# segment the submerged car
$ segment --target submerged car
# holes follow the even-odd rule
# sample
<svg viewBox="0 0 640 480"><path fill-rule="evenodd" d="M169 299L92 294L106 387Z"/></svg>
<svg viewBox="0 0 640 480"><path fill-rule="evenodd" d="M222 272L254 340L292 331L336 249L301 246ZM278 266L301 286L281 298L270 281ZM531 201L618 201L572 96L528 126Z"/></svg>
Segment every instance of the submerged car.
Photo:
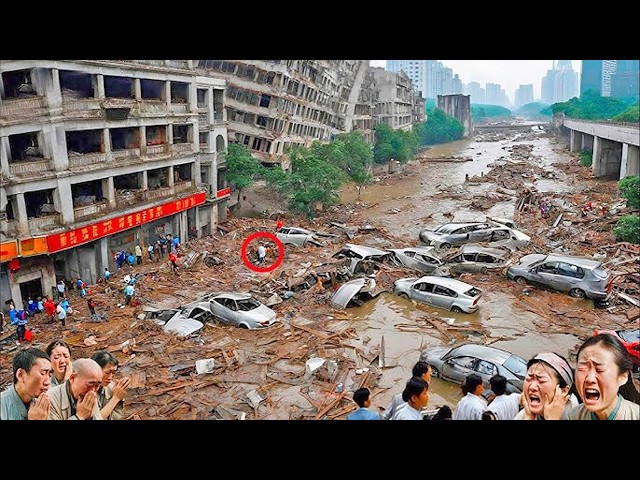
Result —
<svg viewBox="0 0 640 480"><path fill-rule="evenodd" d="M358 273L373 274L378 269L377 265L389 258L390 252L385 251L372 247L350 244L345 244L341 249L332 255L333 258L339 259L345 261L345 267L349 274L354 275Z"/></svg>
<svg viewBox="0 0 640 480"><path fill-rule="evenodd" d="M395 281L393 290L397 295L456 313L474 313L478 308L478 301L482 295L481 291L473 286L464 282L455 279L433 276L424 276L419 278L413 277L403 278Z"/></svg>
<svg viewBox="0 0 640 480"><path fill-rule="evenodd" d="M338 309L361 306L363 303L376 297L385 290L378 287L373 274L369 277L365 277L359 278L346 282L337 288L329 302L332 307Z"/></svg>
<svg viewBox="0 0 640 480"><path fill-rule="evenodd" d="M423 243L443 249L447 249L453 246L459 246L469 243L487 242L493 244L499 243L514 249L525 248L530 242L530 237L524 233L496 223L484 222L458 223L454 222L445 224L438 227L434 230L424 229L420 231L419 238Z"/></svg>
<svg viewBox="0 0 640 480"><path fill-rule="evenodd" d="M420 360L429 364L432 369L432 375L461 385L465 382L466 376L472 373L478 374L483 380L487 391L490 387L490 380L493 375L499 374L504 376L507 380L507 393L520 393L527 370L526 361L519 356L504 350L480 344L469 343L452 347L444 346L431 347L421 353Z"/></svg>
<svg viewBox="0 0 640 480"><path fill-rule="evenodd" d="M185 307L182 311L198 311L195 309L200 309L206 314L210 314L210 318L214 318L224 323L247 329L258 329L268 327L272 325L276 322L276 312L257 300L250 293L220 292L214 292L203 296L200 300Z"/></svg>
<svg viewBox="0 0 640 480"><path fill-rule="evenodd" d="M507 277L523 285L529 283L541 285L558 291L565 292L576 298L588 298L600 301L604 300L609 296L612 286L612 275L603 267L601 262L590 258L584 257L554 254L530 254L522 257L518 264L510 266L507 271Z"/></svg>
<svg viewBox="0 0 640 480"><path fill-rule="evenodd" d="M593 332L593 336L600 334L609 334L617 338L624 346L631 356L634 364L634 370L640 370L640 329L600 330L598 329Z"/></svg>
<svg viewBox="0 0 640 480"><path fill-rule="evenodd" d="M324 246L316 237L314 232L302 228L292 227L281 227L276 233L276 237L285 245L304 246L308 244L319 246Z"/></svg>
<svg viewBox="0 0 640 480"><path fill-rule="evenodd" d="M505 268L512 264L510 249L504 248L498 248L484 247L468 244L462 246L459 251L446 258L445 261L451 274L454 275L465 273L487 273L493 270L500 270Z"/></svg>
<svg viewBox="0 0 640 480"><path fill-rule="evenodd" d="M448 270L444 266L444 262L435 252L435 247L408 247L397 249L389 249L392 255L392 261L397 264L405 266L429 275L433 274L438 275L448 275Z"/></svg>

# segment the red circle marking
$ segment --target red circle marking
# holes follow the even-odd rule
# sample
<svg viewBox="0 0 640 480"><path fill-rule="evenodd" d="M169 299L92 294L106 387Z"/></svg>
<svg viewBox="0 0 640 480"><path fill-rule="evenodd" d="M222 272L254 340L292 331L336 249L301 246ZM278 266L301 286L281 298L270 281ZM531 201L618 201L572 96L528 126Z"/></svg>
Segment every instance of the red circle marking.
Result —
<svg viewBox="0 0 640 480"><path fill-rule="evenodd" d="M253 271L260 273L266 273L274 270L283 262L285 250L283 243L274 234L264 231L256 232L247 237L244 241L241 247L241 257L246 267ZM262 268L253 264L248 257L247 250L249 243L257 238L265 238L275 243L278 248L278 256L275 262L270 266Z"/></svg>

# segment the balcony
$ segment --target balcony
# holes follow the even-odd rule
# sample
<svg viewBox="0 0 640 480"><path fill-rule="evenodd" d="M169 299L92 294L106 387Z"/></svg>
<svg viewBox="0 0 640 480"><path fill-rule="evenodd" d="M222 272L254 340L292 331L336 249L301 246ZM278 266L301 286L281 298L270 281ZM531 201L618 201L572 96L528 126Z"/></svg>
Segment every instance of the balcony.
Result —
<svg viewBox="0 0 640 480"><path fill-rule="evenodd" d="M38 173L42 173L44 171L51 171L50 159L40 159L42 160L30 161L20 161L13 163L9 163L9 170L11 175L26 177L31 176Z"/></svg>
<svg viewBox="0 0 640 480"><path fill-rule="evenodd" d="M120 191L116 193L116 205L117 209L124 209L129 206L138 204L145 199L145 193L141 190L127 190L125 191Z"/></svg>
<svg viewBox="0 0 640 480"><path fill-rule="evenodd" d="M62 99L62 110L64 118L75 119L92 119L103 118L104 114L104 110L102 108L102 101L94 98L77 98L70 94L63 94Z"/></svg>
<svg viewBox="0 0 640 480"><path fill-rule="evenodd" d="M3 233L6 237L11 238L17 238L19 230L19 222L16 220L2 220L2 227Z"/></svg>
<svg viewBox="0 0 640 480"><path fill-rule="evenodd" d="M97 216L106 212L108 207L107 201L74 208L74 217L76 222L92 217Z"/></svg>
<svg viewBox="0 0 640 480"><path fill-rule="evenodd" d="M44 96L33 96L27 98L7 99L3 99L0 105L0 118L3 122L12 123L23 122L29 119L34 119L47 114L47 105Z"/></svg>
<svg viewBox="0 0 640 480"><path fill-rule="evenodd" d="M69 153L69 168L76 168L88 166L102 163L106 161L106 153L97 152L95 153L79 154Z"/></svg>
<svg viewBox="0 0 640 480"><path fill-rule="evenodd" d="M28 219L28 227L31 235L36 235L39 233L53 230L60 227L62 224L61 218L61 214L56 213L38 217L33 217Z"/></svg>
<svg viewBox="0 0 640 480"><path fill-rule="evenodd" d="M192 154L194 153L193 148L193 144L191 143L182 143L178 144L173 144L172 147L174 155L187 155Z"/></svg>
<svg viewBox="0 0 640 480"><path fill-rule="evenodd" d="M146 148L146 157L170 156L170 148L169 150L170 145L165 143L166 144L152 145L148 145Z"/></svg>
<svg viewBox="0 0 640 480"><path fill-rule="evenodd" d="M167 108L167 104L165 100L146 100L141 101L139 110L141 116L166 115L168 110Z"/></svg>
<svg viewBox="0 0 640 480"><path fill-rule="evenodd" d="M123 149L113 150L112 153L113 160L117 162L126 160L139 159L140 155L140 148L131 148L127 149Z"/></svg>
<svg viewBox="0 0 640 480"><path fill-rule="evenodd" d="M150 190L145 191L143 196L145 200L149 200L153 201L164 198L169 197L174 197L179 194L186 191L191 190L193 187L191 180L177 183L172 186L161 187L156 189Z"/></svg>
<svg viewBox="0 0 640 480"><path fill-rule="evenodd" d="M185 114L189 113L189 105L186 101L184 102L179 102L179 103L174 101L170 103L169 107L169 111L172 113Z"/></svg>
<svg viewBox="0 0 640 480"><path fill-rule="evenodd" d="M208 113L198 113L198 123L200 131L204 130L208 130L210 129L210 125L208 117Z"/></svg>

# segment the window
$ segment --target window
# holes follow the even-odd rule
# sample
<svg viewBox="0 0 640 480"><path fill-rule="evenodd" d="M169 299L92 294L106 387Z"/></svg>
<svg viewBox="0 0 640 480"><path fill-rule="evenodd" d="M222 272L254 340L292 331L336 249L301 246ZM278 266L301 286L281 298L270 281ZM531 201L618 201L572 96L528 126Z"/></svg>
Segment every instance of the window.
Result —
<svg viewBox="0 0 640 480"><path fill-rule="evenodd" d="M437 294L444 296L453 297L458 296L453 291L445 287L440 285L436 285L435 288L434 293Z"/></svg>
<svg viewBox="0 0 640 480"><path fill-rule="evenodd" d="M496 262L497 259L489 255L485 254L479 254L478 253L476 262L487 263L491 264Z"/></svg>
<svg viewBox="0 0 640 480"><path fill-rule="evenodd" d="M415 253L415 252L410 251L406 251L404 252L405 256L406 256L410 258L414 258L416 254Z"/></svg>
<svg viewBox="0 0 640 480"><path fill-rule="evenodd" d="M557 269L557 262L548 262L539 266L539 271L545 273L556 273Z"/></svg>
<svg viewBox="0 0 640 480"><path fill-rule="evenodd" d="M558 274L563 276L577 278L581 278L584 276L584 272L581 268L574 265L569 264L560 262L558 265Z"/></svg>
<svg viewBox="0 0 640 480"><path fill-rule="evenodd" d="M510 237L509 231L505 230L495 230L492 234L492 241L497 241L507 239Z"/></svg>
<svg viewBox="0 0 640 480"><path fill-rule="evenodd" d="M433 289L433 284L422 282L420 283L415 285L414 286L413 288L419 291L426 292L431 292Z"/></svg>
<svg viewBox="0 0 640 480"><path fill-rule="evenodd" d="M484 375L492 376L498 373L497 367L491 363L487 361L483 360L479 360L477 364L475 369L479 374Z"/></svg>
<svg viewBox="0 0 640 480"><path fill-rule="evenodd" d="M472 357L463 356L461 357L457 357L450 360L451 364L459 368L470 369L472 369L476 358Z"/></svg>

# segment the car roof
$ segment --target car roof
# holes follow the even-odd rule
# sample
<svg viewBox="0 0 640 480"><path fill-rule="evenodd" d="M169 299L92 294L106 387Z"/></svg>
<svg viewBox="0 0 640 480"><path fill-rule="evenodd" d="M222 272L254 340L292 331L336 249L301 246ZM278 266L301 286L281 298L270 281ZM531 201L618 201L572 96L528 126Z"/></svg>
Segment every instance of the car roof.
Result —
<svg viewBox="0 0 640 480"><path fill-rule="evenodd" d="M309 230L305 229L301 227L291 226L285 226L281 228L291 229L295 229L298 230L303 233L308 234L313 234L313 232Z"/></svg>
<svg viewBox="0 0 640 480"><path fill-rule="evenodd" d="M210 299L223 297L224 298L229 298L235 300L242 300L251 298L251 295L247 293L225 292L221 292L211 296Z"/></svg>
<svg viewBox="0 0 640 480"><path fill-rule="evenodd" d="M448 353L457 348L460 349L455 353L459 354L472 356L497 363L501 365L510 357L512 356L512 353L497 348L479 344L464 344L452 348Z"/></svg>
<svg viewBox="0 0 640 480"><path fill-rule="evenodd" d="M462 227L476 225L485 225L489 223L487 222L451 222L438 226L435 230L439 230L446 231L447 233L455 229Z"/></svg>
<svg viewBox="0 0 640 480"><path fill-rule="evenodd" d="M465 291L475 287L471 285L456 279L444 277L436 276L423 276L415 280L426 282L433 283L457 290L461 290Z"/></svg>
<svg viewBox="0 0 640 480"><path fill-rule="evenodd" d="M549 254L546 259L546 261L559 261L569 263L587 269L593 269L602 265L600 261L584 257L565 255L553 254Z"/></svg>
<svg viewBox="0 0 640 480"><path fill-rule="evenodd" d="M435 256L435 250L436 250L434 246L429 246L423 247L417 246L419 247L409 247L394 249L389 249L390 251L397 252L413 251L420 254L427 254L431 256Z"/></svg>
<svg viewBox="0 0 640 480"><path fill-rule="evenodd" d="M346 243L341 250L345 249L350 250L363 257L370 256L376 256L387 255L388 253L387 251L383 251L373 247L352 244Z"/></svg>
<svg viewBox="0 0 640 480"><path fill-rule="evenodd" d="M488 254L499 257L505 257L509 256L509 252L503 249L493 247L484 247L476 245L468 244L464 244L457 253L483 253Z"/></svg>

